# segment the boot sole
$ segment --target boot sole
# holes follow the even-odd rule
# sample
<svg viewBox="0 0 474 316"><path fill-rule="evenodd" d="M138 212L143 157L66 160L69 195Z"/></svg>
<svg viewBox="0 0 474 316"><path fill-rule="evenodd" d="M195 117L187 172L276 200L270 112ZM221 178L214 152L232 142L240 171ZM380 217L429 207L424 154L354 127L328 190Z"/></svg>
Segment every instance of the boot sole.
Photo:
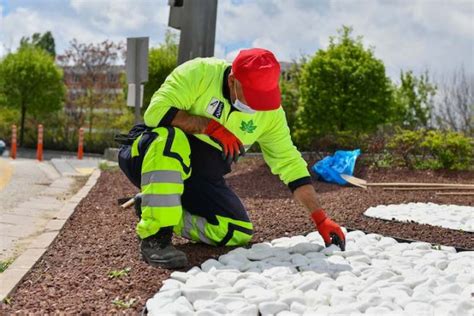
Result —
<svg viewBox="0 0 474 316"><path fill-rule="evenodd" d="M154 267L159 267L169 269L174 269L183 268L187 266L188 262L186 257L178 258L171 260L152 260L141 254L141 257L143 261Z"/></svg>

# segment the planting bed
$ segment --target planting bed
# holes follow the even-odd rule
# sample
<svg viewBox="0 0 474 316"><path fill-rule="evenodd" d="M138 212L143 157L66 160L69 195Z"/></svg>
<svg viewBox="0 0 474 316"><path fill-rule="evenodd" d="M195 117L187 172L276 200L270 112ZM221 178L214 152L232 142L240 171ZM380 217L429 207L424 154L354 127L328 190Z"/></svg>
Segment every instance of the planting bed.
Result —
<svg viewBox="0 0 474 316"><path fill-rule="evenodd" d="M101 175L96 185L85 199L81 201L75 212L50 248L12 295L8 304L1 304L0 314L23 313L36 313L41 314L59 312L80 314L140 313L148 299L158 292L164 281L169 278L172 271L150 267L138 258L138 241L133 230L137 220L132 209L120 210L116 199L133 195L137 191L121 173L108 171ZM473 233L414 223L396 222L366 217L362 214L371 206L417 202L431 202L439 204L452 204L474 206L472 196L436 196L434 192L384 191L380 189L363 189L315 182L322 206L332 218L343 226L385 236L394 236L429 242L435 246L439 244L474 249L474 237ZM289 191L268 169L260 159L245 159L236 166L234 172L227 177L228 183L242 199L255 226L254 244L269 241L279 238L304 235L315 230L306 211L293 200ZM412 181L469 183L474 177L474 172L438 172L398 170L376 170L357 168L355 175L374 182ZM187 253L190 265L181 271L187 271L211 258L215 259L232 249L191 243L181 238L175 238L178 247ZM114 270L124 272L108 275ZM374 240L371 247L377 247Z"/></svg>
<svg viewBox="0 0 474 316"><path fill-rule="evenodd" d="M347 248L345 252L334 246L324 248L322 239L318 233L311 233L306 237L279 238L270 242L255 244L249 249L239 248L221 256L218 260L212 259L206 261L199 267L194 267L186 273L174 272L161 289L146 305L149 315L171 314L176 315L287 315L337 315L362 314L381 315L385 314L400 315L474 315L472 292L474 284L474 251L456 253L453 247L434 247L427 242L399 243L394 239L376 234L365 234L359 230L347 233Z"/></svg>
<svg viewBox="0 0 474 316"><path fill-rule="evenodd" d="M445 228L462 230L469 232L474 232L474 207L458 205L440 205L432 203L409 203L407 204L379 205L380 206L371 207L363 214L367 216L386 220L407 221L412 221L417 223L443 227Z"/></svg>

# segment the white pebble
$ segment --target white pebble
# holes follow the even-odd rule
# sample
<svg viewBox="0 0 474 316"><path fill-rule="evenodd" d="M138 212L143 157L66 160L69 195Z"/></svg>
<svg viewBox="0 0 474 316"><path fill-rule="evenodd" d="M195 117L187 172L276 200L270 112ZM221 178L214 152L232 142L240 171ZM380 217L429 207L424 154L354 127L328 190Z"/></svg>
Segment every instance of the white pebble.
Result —
<svg viewBox="0 0 474 316"><path fill-rule="evenodd" d="M387 206L381 205L367 209L364 213L365 216L390 220L395 220L404 222L411 221L423 224L428 224L434 226L440 226L446 228L461 230L470 232L474 232L472 218L474 207L470 206L450 205L440 205L432 203L409 203L407 204L389 205Z"/></svg>
<svg viewBox="0 0 474 316"><path fill-rule="evenodd" d="M210 259L201 264L201 267L202 271L207 272L212 268L216 268L216 269L223 266L223 264L218 261L214 259Z"/></svg>
<svg viewBox="0 0 474 316"><path fill-rule="evenodd" d="M258 309L256 305L250 305L238 310L235 310L232 314L232 315L241 316L257 316L258 314Z"/></svg>
<svg viewBox="0 0 474 316"><path fill-rule="evenodd" d="M183 283L174 279L166 279L168 280L164 280L163 283L162 288L161 286L160 291L165 291L173 289L178 289L182 287L183 285Z"/></svg>
<svg viewBox="0 0 474 316"><path fill-rule="evenodd" d="M197 311L196 313L193 313L197 316L218 316L222 315L222 314L213 310L208 309L204 309L204 310Z"/></svg>
<svg viewBox="0 0 474 316"><path fill-rule="evenodd" d="M190 288L188 289L183 289L182 291L184 296L192 303L199 299L204 300L211 300L217 297L217 293L215 290L205 289L198 289Z"/></svg>
<svg viewBox="0 0 474 316"><path fill-rule="evenodd" d="M255 244L249 249L237 248L220 257L220 261L209 259L199 267L195 267L186 272L173 272L170 279L163 282L161 290L145 303L150 315L170 314L177 315L199 314L204 315L228 314L235 315L271 315L358 314L363 313L374 315L384 314L395 315L406 313L412 315L424 314L471 315L474 308L472 298L474 283L474 252L457 253L452 247L434 246L424 242L400 243L389 237L355 231L347 234L346 252L333 245L323 249L316 232L306 236L285 237L268 243Z"/></svg>
<svg viewBox="0 0 474 316"><path fill-rule="evenodd" d="M300 303L295 301L296 302L291 303L290 310L292 312L300 315L304 314L307 308L305 304L304 303Z"/></svg>
<svg viewBox="0 0 474 316"><path fill-rule="evenodd" d="M254 261L258 260L262 260L270 257L273 255L272 251L268 250L260 250L250 249L247 254L247 259Z"/></svg>
<svg viewBox="0 0 474 316"><path fill-rule="evenodd" d="M259 304L259 310L262 315L276 314L277 313L281 311L286 310L288 309L288 305L284 303L280 302L264 302Z"/></svg>
<svg viewBox="0 0 474 316"><path fill-rule="evenodd" d="M306 242L302 242L304 243L299 243L290 248L290 252L292 253L296 253L304 255L308 253L309 252L318 252L325 248L324 247L320 245L312 243Z"/></svg>
<svg viewBox="0 0 474 316"><path fill-rule="evenodd" d="M170 276L171 278L184 283L185 282L191 277L191 275L184 272L176 271L174 271Z"/></svg>

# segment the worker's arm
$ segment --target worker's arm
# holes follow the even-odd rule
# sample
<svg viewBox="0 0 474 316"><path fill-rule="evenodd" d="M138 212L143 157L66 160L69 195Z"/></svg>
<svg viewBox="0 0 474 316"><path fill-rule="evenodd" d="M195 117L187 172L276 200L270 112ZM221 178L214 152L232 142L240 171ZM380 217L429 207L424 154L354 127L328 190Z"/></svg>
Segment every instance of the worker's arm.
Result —
<svg viewBox="0 0 474 316"><path fill-rule="evenodd" d="M307 168L307 164L291 140L290 132L283 109L280 109L269 117L268 125L257 141L261 148L264 160L270 168L273 174L278 175L281 181L287 185L292 192L304 185L311 184L311 180L309 172Z"/></svg>
<svg viewBox="0 0 474 316"><path fill-rule="evenodd" d="M170 126L175 119L179 112L184 112L189 111L197 99L202 93L201 83L204 79L205 73L201 61L199 59L189 61L175 68L158 90L154 94L151 99L150 103L144 115L144 121L147 126L154 128L160 126ZM178 119L179 125L185 119ZM182 118L182 113L178 115Z"/></svg>
<svg viewBox="0 0 474 316"><path fill-rule="evenodd" d="M178 127L186 133L191 134L203 134L205 131L211 119L204 117L193 115L181 110L179 110L175 115L171 123L171 126Z"/></svg>
<svg viewBox="0 0 474 316"><path fill-rule="evenodd" d="M229 165L232 161L236 162L240 156L245 153L243 145L239 139L217 121L203 117L190 114L180 110L175 115L171 123L171 125L179 128L189 134L207 134L215 141L220 144L223 153L222 157Z"/></svg>
<svg viewBox="0 0 474 316"><path fill-rule="evenodd" d="M330 219L320 205L317 200L316 192L313 186L309 184L298 187L293 193L295 198L295 199L302 203L310 213L310 215L326 245L334 244L339 246L341 250L345 250L345 237L339 225Z"/></svg>
<svg viewBox="0 0 474 316"><path fill-rule="evenodd" d="M318 202L316 192L314 188L311 184L307 184L297 188L293 193L294 198L305 206L306 209L310 212L321 208L320 204Z"/></svg>
<svg viewBox="0 0 474 316"><path fill-rule="evenodd" d="M280 109L277 116L267 130L258 141L261 146L263 155L265 160L274 174L278 174L281 180L288 185L296 200L302 203L310 213L310 215L317 229L323 238L326 245L335 244L339 246L341 250L345 250L345 237L339 225L331 220L326 214L318 202L315 190L312 185L306 163L292 142L284 111Z"/></svg>

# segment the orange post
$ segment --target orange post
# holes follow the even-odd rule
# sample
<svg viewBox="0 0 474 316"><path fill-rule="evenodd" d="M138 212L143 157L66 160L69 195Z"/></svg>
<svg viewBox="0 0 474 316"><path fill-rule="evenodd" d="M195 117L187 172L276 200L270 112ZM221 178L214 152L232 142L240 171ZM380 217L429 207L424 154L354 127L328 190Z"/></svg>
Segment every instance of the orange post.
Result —
<svg viewBox="0 0 474 316"><path fill-rule="evenodd" d="M81 127L79 130L78 147L77 157L80 161L83 157L83 143L84 133L84 129Z"/></svg>
<svg viewBox="0 0 474 316"><path fill-rule="evenodd" d="M38 161L42 161L43 159L43 126L44 125L40 124L38 126L38 133L37 152L37 159Z"/></svg>
<svg viewBox="0 0 474 316"><path fill-rule="evenodd" d="M11 145L10 156L12 159L16 159L17 151L17 129L16 125L12 125L12 132Z"/></svg>

